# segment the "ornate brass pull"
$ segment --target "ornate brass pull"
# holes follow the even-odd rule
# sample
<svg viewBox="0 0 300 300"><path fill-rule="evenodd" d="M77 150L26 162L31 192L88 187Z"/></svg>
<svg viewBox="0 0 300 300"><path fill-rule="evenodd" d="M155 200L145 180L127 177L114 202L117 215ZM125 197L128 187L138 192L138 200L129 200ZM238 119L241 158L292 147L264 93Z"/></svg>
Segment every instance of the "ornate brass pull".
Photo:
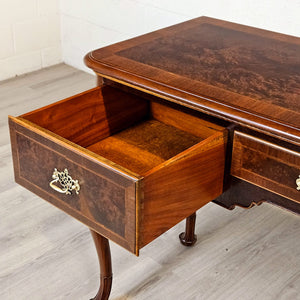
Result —
<svg viewBox="0 0 300 300"><path fill-rule="evenodd" d="M60 172L55 168L53 173L52 176L53 180L49 184L51 188L60 193L69 194L71 194L74 189L77 195L78 193L79 195L80 186L78 182L78 180L73 180L71 176L69 174L67 169L63 170L65 171ZM56 185L57 181L62 187L62 188Z"/></svg>
<svg viewBox="0 0 300 300"><path fill-rule="evenodd" d="M300 190L300 174L298 179L296 179L297 190Z"/></svg>

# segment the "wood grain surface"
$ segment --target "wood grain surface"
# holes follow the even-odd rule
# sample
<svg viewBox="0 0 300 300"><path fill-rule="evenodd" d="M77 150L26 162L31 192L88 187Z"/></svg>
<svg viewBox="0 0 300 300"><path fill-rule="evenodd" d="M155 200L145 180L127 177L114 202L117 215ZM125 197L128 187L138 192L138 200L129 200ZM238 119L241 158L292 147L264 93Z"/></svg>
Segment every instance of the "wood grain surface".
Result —
<svg viewBox="0 0 300 300"><path fill-rule="evenodd" d="M97 87L93 89L57 102L53 104L25 114L22 117L44 128L81 146L86 147L110 135L136 123L144 119L148 115L147 101L142 101L139 97L125 93L119 90L106 86L101 89Z"/></svg>
<svg viewBox="0 0 300 300"><path fill-rule="evenodd" d="M263 140L247 134L236 131L234 136L231 171L232 175L290 199L300 203L300 194L297 189L296 180L299 176L300 170L300 153Z"/></svg>
<svg viewBox="0 0 300 300"><path fill-rule="evenodd" d="M151 119L140 123L100 141L88 147L88 149L142 176L152 169L160 164L201 141L201 139L193 135L175 128L175 127L165 124L154 119Z"/></svg>
<svg viewBox="0 0 300 300"><path fill-rule="evenodd" d="M223 192L223 182L227 137L227 131L218 132L187 150L147 173L143 180L144 192L144 197L142 202L143 212L143 218L141 222L141 231L140 247L146 245L167 230L185 218L189 216L198 209L214 199Z"/></svg>
<svg viewBox="0 0 300 300"><path fill-rule="evenodd" d="M180 223L141 250L140 258L136 257L115 244L111 243L114 274L114 281L111 296L111 300L159 300L163 299L202 300L281 300L300 299L300 242L299 238L300 230L299 217L286 211L267 204L248 210L237 208L232 211L226 210L210 202L197 213L196 231L198 241L193 248L186 248L179 243L178 234L184 230L185 222ZM18 115L91 88L96 84L94 77L65 65L59 65L0 83L0 181L0 298L17 300L90 299L96 294L99 284L99 270L95 248L88 229L79 222L20 186L14 183L12 163L7 122L7 115Z"/></svg>
<svg viewBox="0 0 300 300"><path fill-rule="evenodd" d="M201 17L107 47L90 52L85 59L86 64L96 72L109 79L113 78L124 84L159 95L164 98L227 120L237 122L242 125L291 142L300 145L300 115L299 111L300 89L300 39L295 37L275 33L241 25L205 17Z"/></svg>

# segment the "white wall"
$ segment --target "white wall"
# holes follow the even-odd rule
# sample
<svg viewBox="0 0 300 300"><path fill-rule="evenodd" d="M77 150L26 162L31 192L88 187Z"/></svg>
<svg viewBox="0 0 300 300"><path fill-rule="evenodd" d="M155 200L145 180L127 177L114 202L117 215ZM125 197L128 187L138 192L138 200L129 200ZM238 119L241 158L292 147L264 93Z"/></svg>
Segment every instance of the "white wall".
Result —
<svg viewBox="0 0 300 300"><path fill-rule="evenodd" d="M62 61L60 34L59 0L0 0L0 80L2 80L49 66L58 63Z"/></svg>
<svg viewBox="0 0 300 300"><path fill-rule="evenodd" d="M194 0L79 0L0 0L0 80L8 78L52 65L63 61L75 67L88 71L83 62L83 57L88 51L186 20L203 15L209 16L292 35L300 36L300 0L212 0L208 1Z"/></svg>
<svg viewBox="0 0 300 300"><path fill-rule="evenodd" d="M300 37L300 0L212 0L208 1L196 0L82 0L61 0L61 16L63 59L66 63L81 69L87 70L82 61L84 55L91 50L170 25L203 15L275 31Z"/></svg>

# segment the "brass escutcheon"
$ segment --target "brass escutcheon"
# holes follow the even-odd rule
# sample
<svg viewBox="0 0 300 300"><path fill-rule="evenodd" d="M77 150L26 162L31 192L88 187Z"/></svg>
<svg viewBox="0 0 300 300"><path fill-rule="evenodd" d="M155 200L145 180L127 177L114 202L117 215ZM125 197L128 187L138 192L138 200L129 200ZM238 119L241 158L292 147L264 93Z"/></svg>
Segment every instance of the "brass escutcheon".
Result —
<svg viewBox="0 0 300 300"><path fill-rule="evenodd" d="M75 190L76 194L79 194L80 186L78 182L78 180L73 180L66 168L64 171L60 172L55 168L53 173L52 176L53 179L49 184L51 188L60 193L63 193L68 195L72 193L73 190ZM56 183L60 183L61 187L57 186Z"/></svg>
<svg viewBox="0 0 300 300"><path fill-rule="evenodd" d="M300 176L299 174L299 178L296 179L297 190L300 190Z"/></svg>

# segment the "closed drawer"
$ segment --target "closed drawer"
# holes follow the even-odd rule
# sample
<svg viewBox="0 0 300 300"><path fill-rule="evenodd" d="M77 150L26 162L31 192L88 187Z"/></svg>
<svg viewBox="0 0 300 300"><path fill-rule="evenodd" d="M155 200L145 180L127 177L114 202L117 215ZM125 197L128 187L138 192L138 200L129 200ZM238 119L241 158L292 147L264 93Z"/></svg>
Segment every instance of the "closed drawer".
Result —
<svg viewBox="0 0 300 300"><path fill-rule="evenodd" d="M300 154L297 152L240 132L235 132L234 137L231 173L232 175L254 184L292 200L300 203L300 191L296 189L298 186L296 182L300 174Z"/></svg>
<svg viewBox="0 0 300 300"><path fill-rule="evenodd" d="M173 108L109 86L102 86L18 117L9 118L16 181L25 187L79 220L94 230L119 244L133 253L138 254L139 249L208 202L212 200L222 193L225 153L227 134L224 128ZM71 184L69 189L65 186L67 178Z"/></svg>

